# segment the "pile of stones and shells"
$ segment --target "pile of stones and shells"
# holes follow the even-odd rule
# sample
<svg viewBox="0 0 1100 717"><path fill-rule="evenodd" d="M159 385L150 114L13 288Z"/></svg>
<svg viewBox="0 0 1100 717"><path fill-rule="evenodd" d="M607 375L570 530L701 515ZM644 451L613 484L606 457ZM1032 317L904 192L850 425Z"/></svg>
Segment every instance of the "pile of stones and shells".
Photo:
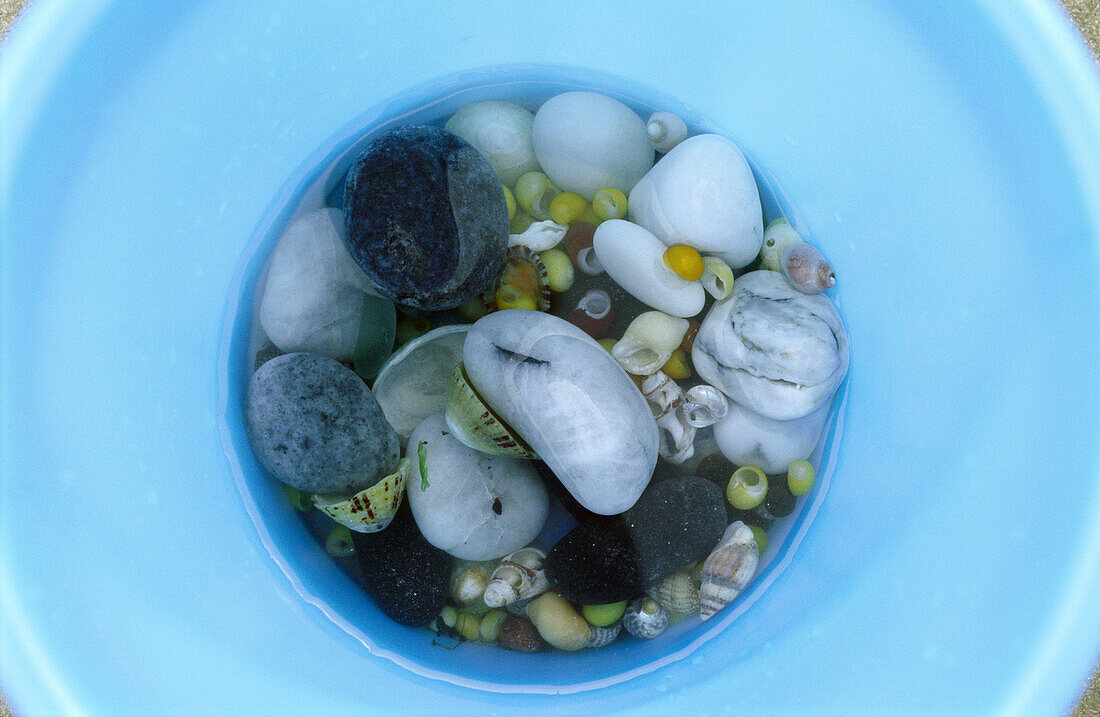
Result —
<svg viewBox="0 0 1100 717"><path fill-rule="evenodd" d="M824 255L780 216L765 220L754 175L737 144L720 134L690 134L683 119L665 111L644 119L620 101L594 92L566 92L532 110L507 101L478 102L459 109L443 126L411 125L388 130L367 143L347 172L342 207L305 207L286 228L268 260L257 311L261 340L244 408L249 438L258 461L325 537L326 549L349 568L381 611L399 623L521 651L591 649L622 639L651 639L682 618L706 620L736 601L758 572L772 522L792 514L814 483L813 455L848 363L848 335L827 293L836 279Z"/></svg>

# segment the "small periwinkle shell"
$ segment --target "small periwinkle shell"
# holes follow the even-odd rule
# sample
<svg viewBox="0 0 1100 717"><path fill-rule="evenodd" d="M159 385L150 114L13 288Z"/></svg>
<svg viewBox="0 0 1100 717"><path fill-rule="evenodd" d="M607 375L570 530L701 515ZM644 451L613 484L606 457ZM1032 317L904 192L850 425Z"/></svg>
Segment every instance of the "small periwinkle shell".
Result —
<svg viewBox="0 0 1100 717"><path fill-rule="evenodd" d="M601 289L590 289L579 300L575 309L569 314L568 321L580 328L595 340L605 337L610 328L613 317L612 302L609 294Z"/></svg>
<svg viewBox="0 0 1100 717"><path fill-rule="evenodd" d="M683 119L673 113L665 111L659 111L652 114L646 124L647 134L655 150L662 153L667 153L687 137L688 129Z"/></svg>
<svg viewBox="0 0 1100 717"><path fill-rule="evenodd" d="M536 113L533 125L533 141L536 157L546 174L564 191L576 192L590 202L598 190L605 188L615 188L627 195L638 180L653 166L654 154L644 122L633 110L617 100L597 93L580 91L563 93L547 100Z"/></svg>
<svg viewBox="0 0 1100 717"><path fill-rule="evenodd" d="M712 551L703 564L701 572L700 603L700 618L705 621L734 600L747 586L755 575L759 557L758 548L752 530L741 521L736 521L728 526L718 546Z"/></svg>
<svg viewBox="0 0 1100 717"><path fill-rule="evenodd" d="M590 636L586 648L591 649L598 649L606 646L612 643L618 636L622 630L622 626L621 622L617 622L609 626L594 626L590 625Z"/></svg>
<svg viewBox="0 0 1100 717"><path fill-rule="evenodd" d="M313 495L313 504L338 523L358 532L368 533L381 531L389 525L400 506L404 496L410 462L406 457L398 462L395 471L374 485L351 496Z"/></svg>
<svg viewBox="0 0 1100 717"><path fill-rule="evenodd" d="M491 607L502 607L518 600L534 598L549 587L544 572L545 551L527 546L504 557L492 572L484 594L485 604Z"/></svg>
<svg viewBox="0 0 1100 717"><path fill-rule="evenodd" d="M810 244L802 242L787 249L782 255L780 262L782 272L794 289L806 294L817 294L836 285L836 278L833 268L818 249Z"/></svg>
<svg viewBox="0 0 1100 717"><path fill-rule="evenodd" d="M668 611L675 614L684 614L697 611L700 607L700 589L687 570L679 570L647 590L647 594L656 600Z"/></svg>
<svg viewBox="0 0 1100 717"><path fill-rule="evenodd" d="M495 562L489 561L456 560L451 574L450 587L450 593L456 604L460 607L466 608L476 604L481 600L488 583Z"/></svg>
<svg viewBox="0 0 1100 717"><path fill-rule="evenodd" d="M679 347L689 327L689 321L674 317L660 311L649 311L641 314L632 321L622 337L611 350L612 355L628 373L645 376L658 371L669 359L675 349Z"/></svg>
<svg viewBox="0 0 1100 717"><path fill-rule="evenodd" d="M669 612L658 602L649 596L642 596L631 600L622 619L622 624L625 630L632 635L644 639L651 639L661 634L667 629L669 622Z"/></svg>
<svg viewBox="0 0 1100 717"><path fill-rule="evenodd" d="M733 268L741 268L753 261L760 251L763 238L762 210L759 193L752 171L740 149L728 138L715 134L700 134L684 140L658 161L635 186L628 199L628 214L631 220L645 228L667 245L684 244L695 247L700 253L717 255Z"/></svg>
<svg viewBox="0 0 1100 717"><path fill-rule="evenodd" d="M655 236L639 225L623 220L609 220L600 224L594 233L593 246L600 263L611 278L622 288L643 303L673 316L684 318L694 316L702 310L705 302L705 290L698 281L689 281L679 276L665 263L663 256L667 247Z"/></svg>
<svg viewBox="0 0 1100 717"><path fill-rule="evenodd" d="M533 113L513 103L501 101L483 101L461 107L444 125L444 130L461 138L474 147L488 162L504 185L513 187L519 176L527 172L539 170L532 140Z"/></svg>

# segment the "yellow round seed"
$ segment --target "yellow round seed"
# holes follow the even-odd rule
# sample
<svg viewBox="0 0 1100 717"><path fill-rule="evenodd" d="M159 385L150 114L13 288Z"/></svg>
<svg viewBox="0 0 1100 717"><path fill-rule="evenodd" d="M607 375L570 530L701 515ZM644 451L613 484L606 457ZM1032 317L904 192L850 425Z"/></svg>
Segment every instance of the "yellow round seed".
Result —
<svg viewBox="0 0 1100 717"><path fill-rule="evenodd" d="M515 217L517 209L515 197L514 196L507 186L502 185L506 202L509 221L510 221Z"/></svg>
<svg viewBox="0 0 1100 717"><path fill-rule="evenodd" d="M482 641L491 643L496 641L499 635L500 629L503 622L509 615L506 611L497 609L487 613L481 620L479 632L479 636Z"/></svg>
<svg viewBox="0 0 1100 717"><path fill-rule="evenodd" d="M520 176L515 186L515 199L522 208L537 219L544 220L550 218L550 206L554 198L560 191L551 181L548 176L541 172L529 172Z"/></svg>
<svg viewBox="0 0 1100 717"><path fill-rule="evenodd" d="M551 291L559 293L569 290L573 285L575 278L575 272L572 261L566 253L560 249L553 248L543 251L539 255L547 272L548 285Z"/></svg>
<svg viewBox="0 0 1100 717"><path fill-rule="evenodd" d="M702 257L695 248L685 245L673 245L664 252L663 257L665 264L678 275L688 281L696 281L702 276L704 265Z"/></svg>
<svg viewBox="0 0 1100 717"><path fill-rule="evenodd" d="M581 195L571 192L563 192L553 197L550 206L550 218L560 224L569 224L579 219L588 207L587 201Z"/></svg>
<svg viewBox="0 0 1100 717"><path fill-rule="evenodd" d="M753 466L742 466L735 471L728 482L726 491L727 499L733 507L742 510L750 510L763 502L768 490L768 484L767 477L761 469Z"/></svg>
<svg viewBox="0 0 1100 717"><path fill-rule="evenodd" d="M620 219L627 214L627 198L620 189L610 188L598 190L593 198L592 207L593 211L601 220Z"/></svg>
<svg viewBox="0 0 1100 717"><path fill-rule="evenodd" d="M690 361L686 352L681 348L676 348L667 362L662 366L661 370L672 379L680 380L689 378L692 374Z"/></svg>
<svg viewBox="0 0 1100 717"><path fill-rule="evenodd" d="M480 636L480 621L478 617L472 614L465 612L459 612L453 628L469 641L477 641Z"/></svg>

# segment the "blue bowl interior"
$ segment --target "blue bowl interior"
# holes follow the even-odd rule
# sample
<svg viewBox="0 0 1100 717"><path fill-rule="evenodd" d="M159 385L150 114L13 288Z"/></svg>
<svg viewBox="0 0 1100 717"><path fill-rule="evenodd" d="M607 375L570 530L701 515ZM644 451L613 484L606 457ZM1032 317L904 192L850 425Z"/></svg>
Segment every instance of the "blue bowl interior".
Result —
<svg viewBox="0 0 1100 717"><path fill-rule="evenodd" d="M308 13L284 5L38 0L5 45L0 63L0 346L0 684L19 712L224 713L572 711L764 711L1059 711L1075 698L1100 646L1100 386L1093 366L1099 352L1100 88L1084 49L1052 5L1036 0L921 2L698 3L668 11L644 3L628 12L614 4L513 5L317 2ZM670 102L737 139L770 191L838 268L838 306L851 335L853 356L831 479L746 610L730 622L619 655L620 669L598 655L501 661L464 648L462 676L495 686L486 691L416 673L457 674L453 661L417 636L381 622L247 461L229 417L244 376L230 360L272 229L321 160L390 107L420 108L434 81L490 88L525 68L572 68L527 79L599 85L639 102ZM645 673L602 688L555 695L507 694L540 685L562 690L617 679L628 663Z"/></svg>

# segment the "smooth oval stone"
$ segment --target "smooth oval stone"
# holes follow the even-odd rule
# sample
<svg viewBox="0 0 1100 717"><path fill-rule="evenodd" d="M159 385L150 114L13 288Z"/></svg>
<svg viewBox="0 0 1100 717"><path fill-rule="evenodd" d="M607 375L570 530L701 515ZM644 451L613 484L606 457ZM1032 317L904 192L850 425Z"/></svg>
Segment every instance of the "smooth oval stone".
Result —
<svg viewBox="0 0 1100 717"><path fill-rule="evenodd" d="M483 101L461 107L444 125L445 130L459 137L473 146L483 155L506 186L513 187L522 174L540 169L534 150L532 139L533 113L513 103L501 101Z"/></svg>
<svg viewBox="0 0 1100 717"><path fill-rule="evenodd" d="M663 157L635 185L628 199L628 212L631 219L651 232L667 245L682 244L693 246L702 253L718 255L734 269L746 266L754 260L760 251L763 238L763 219L759 192L750 167L740 150L730 139L714 134L701 134L684 140Z"/></svg>
<svg viewBox="0 0 1100 717"><path fill-rule="evenodd" d="M761 269L738 277L728 298L713 305L701 324L693 345L692 360L700 377L749 410L775 420L790 420L803 417L819 408L830 400L846 373L849 359L849 341L843 324L834 306L825 294L807 295L793 289L780 273Z"/></svg>
<svg viewBox="0 0 1100 717"><path fill-rule="evenodd" d="M616 188L626 194L653 165L654 151L649 141L644 122L633 110L617 100L597 93L580 91L563 93L547 100L535 114L532 132L535 154L546 175L562 190L576 192L591 201L599 189Z"/></svg>
<svg viewBox="0 0 1100 717"><path fill-rule="evenodd" d="M715 440L722 454L736 465L749 465L757 467L768 474L786 473L792 461L808 458L819 441L827 417L830 404L826 403L806 416L788 421L778 421L762 416L731 401L727 417L713 426Z"/></svg>
<svg viewBox="0 0 1100 717"><path fill-rule="evenodd" d="M425 418L413 432L407 445L411 464L406 495L416 521L422 533L429 542L457 558L471 560L488 560L501 557L527 545L539 534L548 517L549 503L547 491L531 462L509 457L490 455L465 446L450 433L442 412Z"/></svg>
<svg viewBox="0 0 1100 717"><path fill-rule="evenodd" d="M258 312L261 327L274 345L285 353L302 352L317 353L339 360L352 359L362 323L366 292L372 291L370 281L349 256L343 240L344 218L339 210L323 209L298 217L285 231L268 260L267 275Z"/></svg>
<svg viewBox="0 0 1100 717"><path fill-rule="evenodd" d="M351 255L381 293L402 306L428 310L455 308L485 290L503 265L510 231L503 189L491 166L475 148L456 136L435 127L413 125L391 129L369 144L349 170L345 187L346 240Z"/></svg>
<svg viewBox="0 0 1100 717"><path fill-rule="evenodd" d="M621 513L634 504L652 477L658 454L658 429L647 403L635 384L604 348L582 330L555 316L535 311L509 310L493 313L477 321L469 331L463 350L463 361L470 383L495 413L519 435L549 467L571 494L589 511L606 515Z"/></svg>
<svg viewBox="0 0 1100 717"><path fill-rule="evenodd" d="M548 580L564 597L581 604L605 604L633 598L642 593L646 587L707 554L720 540L727 525L723 491L711 481L694 476L686 476L653 483L642 495L635 506L620 516L598 518L583 522L555 544L548 554L545 565Z"/></svg>
<svg viewBox="0 0 1100 717"><path fill-rule="evenodd" d="M688 281L676 274L662 259L667 247L650 232L634 223L622 220L607 220L598 225L593 237L593 247L597 257L607 273L620 287L645 304L670 315L683 318L693 317L702 310L705 302L705 290L699 281Z"/></svg>
<svg viewBox="0 0 1100 717"><path fill-rule="evenodd" d="M252 376L246 401L246 417L249 438L257 458L263 466L282 482L304 491L337 494L356 492L371 486L393 471L400 457L398 440L369 389L355 373L333 359L310 353L292 353L279 356L264 363Z"/></svg>
<svg viewBox="0 0 1100 717"><path fill-rule="evenodd" d="M384 614L400 624L415 626L425 625L438 616L447 600L453 558L427 541L418 529L407 501L402 504L390 525L377 533L352 533L356 557L362 570L362 584Z"/></svg>

